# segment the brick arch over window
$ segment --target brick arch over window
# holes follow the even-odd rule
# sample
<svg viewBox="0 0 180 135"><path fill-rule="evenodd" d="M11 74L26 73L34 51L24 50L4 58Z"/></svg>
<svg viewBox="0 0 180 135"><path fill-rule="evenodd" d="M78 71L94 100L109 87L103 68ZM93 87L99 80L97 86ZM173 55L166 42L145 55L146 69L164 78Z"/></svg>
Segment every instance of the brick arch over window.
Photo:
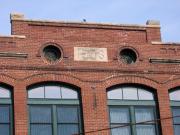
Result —
<svg viewBox="0 0 180 135"><path fill-rule="evenodd" d="M7 86L13 88L11 87L15 86L15 84L17 80L16 79L4 74L0 74L0 83L5 84Z"/></svg>
<svg viewBox="0 0 180 135"><path fill-rule="evenodd" d="M83 87L83 82L77 78L71 75L61 74L57 74L50 73L46 74L41 74L33 75L23 79L23 83L24 82L26 86L31 86L29 85L37 84L43 82L54 82L65 83L73 86L76 87L80 88Z"/></svg>
<svg viewBox="0 0 180 135"><path fill-rule="evenodd" d="M2 87L9 90L12 95L13 93L13 85L9 85L11 84L5 81L1 82L1 79L0 81L0 87ZM6 82L6 83L5 84L5 82Z"/></svg>
<svg viewBox="0 0 180 135"><path fill-rule="evenodd" d="M113 77L109 79L108 79L102 83L102 87L103 85L105 89L107 89L113 86L127 84L140 85L151 88L152 89L155 91L159 89L157 88L161 85L159 83L151 79L143 77L137 76L116 76L118 77Z"/></svg>
<svg viewBox="0 0 180 135"><path fill-rule="evenodd" d="M172 89L176 89L174 88L180 87L180 78L176 78L178 79L174 79L166 83L165 86L167 89L171 91Z"/></svg>

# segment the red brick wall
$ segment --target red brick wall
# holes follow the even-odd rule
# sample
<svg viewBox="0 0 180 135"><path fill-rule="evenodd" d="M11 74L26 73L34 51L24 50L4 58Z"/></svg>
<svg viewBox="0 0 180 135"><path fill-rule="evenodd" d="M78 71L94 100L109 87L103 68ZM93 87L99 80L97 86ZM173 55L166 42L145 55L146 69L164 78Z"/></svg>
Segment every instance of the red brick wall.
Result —
<svg viewBox="0 0 180 135"><path fill-rule="evenodd" d="M27 135L28 131L27 93L26 90L27 86L40 82L47 81L52 81L65 82L79 87L82 97L82 102L84 126L85 132L101 129L109 127L108 110L107 106L106 89L111 86L118 84L123 84L128 83L145 85L157 89L160 117L161 118L172 116L170 108L168 90L169 89L180 85L180 74L179 65L175 64L153 64L149 62L149 58L165 58L178 59L180 52L180 46L164 45L163 44L155 45L151 44L152 41L161 41L160 31L160 27L121 26L93 24L79 23L63 23L43 22L23 20L12 20L12 35L23 35L27 38L11 37L0 37L0 52L27 53L29 57L25 58L15 57L11 58L0 57L0 82L8 84L13 87L14 101L14 119L15 135ZM94 47L107 48L108 54L108 62L86 62L74 61L74 47ZM55 43L61 46L64 58L59 63L51 65L44 62L40 52L43 46L50 42ZM127 65L121 62L118 58L119 50L123 48L131 48L139 55L136 63L131 65ZM173 135L172 119L161 121L163 135ZM109 135L109 131L102 131L98 133L105 135ZM96 95L96 105L94 102L94 98ZM92 133L92 135L100 135L97 133Z"/></svg>

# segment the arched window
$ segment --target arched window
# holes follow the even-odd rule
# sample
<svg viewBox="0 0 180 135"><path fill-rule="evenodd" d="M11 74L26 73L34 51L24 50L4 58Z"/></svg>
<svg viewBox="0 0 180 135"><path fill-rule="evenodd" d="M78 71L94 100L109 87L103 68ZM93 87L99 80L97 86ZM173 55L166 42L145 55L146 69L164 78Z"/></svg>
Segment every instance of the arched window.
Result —
<svg viewBox="0 0 180 135"><path fill-rule="evenodd" d="M144 89L143 87L129 86L119 86L121 87L110 88L107 93L109 109L110 123L111 128L112 126L111 134L114 135L158 135L158 123L155 122L157 121L152 121L156 119L157 119L156 106L154 95L149 89ZM143 123L145 121L149 121L151 122ZM117 126L122 126L124 127L119 127ZM118 128L112 128L114 127L118 127Z"/></svg>
<svg viewBox="0 0 180 135"><path fill-rule="evenodd" d="M70 87L62 85L51 83L48 84L38 85L28 88L28 93L29 115L29 121L30 127L29 134L32 135L71 135L76 133L80 133L82 129L81 123L80 106L79 95L76 90Z"/></svg>
<svg viewBox="0 0 180 135"><path fill-rule="evenodd" d="M171 90L170 91L169 95L171 103L173 117L174 115L175 117L173 120L174 129L174 133L175 135L179 135L180 131L180 117L176 117L176 116L180 116L180 88L176 88Z"/></svg>
<svg viewBox="0 0 180 135"><path fill-rule="evenodd" d="M12 135L12 110L11 103L12 105L11 98L11 94L10 90L4 87L1 87L0 85L0 135Z"/></svg>

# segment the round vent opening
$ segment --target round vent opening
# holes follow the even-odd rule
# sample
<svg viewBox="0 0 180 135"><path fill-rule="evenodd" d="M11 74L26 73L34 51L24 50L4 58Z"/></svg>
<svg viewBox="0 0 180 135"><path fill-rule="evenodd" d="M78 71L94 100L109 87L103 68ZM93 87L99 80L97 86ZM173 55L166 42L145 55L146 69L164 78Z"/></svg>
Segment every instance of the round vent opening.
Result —
<svg viewBox="0 0 180 135"><path fill-rule="evenodd" d="M135 52L133 50L129 49L124 49L120 51L120 58L123 62L124 63L128 64L132 64L136 62L137 58L137 56Z"/></svg>
<svg viewBox="0 0 180 135"><path fill-rule="evenodd" d="M45 59L49 62L56 62L60 60L62 56L62 54L61 50L57 47L53 45L50 45L46 46L43 50L43 54Z"/></svg>

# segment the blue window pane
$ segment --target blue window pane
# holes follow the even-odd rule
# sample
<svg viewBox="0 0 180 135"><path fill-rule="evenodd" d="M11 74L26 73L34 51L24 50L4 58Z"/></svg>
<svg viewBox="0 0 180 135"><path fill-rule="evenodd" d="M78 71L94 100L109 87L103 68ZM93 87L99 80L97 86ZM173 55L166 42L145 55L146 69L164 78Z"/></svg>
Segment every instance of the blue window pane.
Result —
<svg viewBox="0 0 180 135"><path fill-rule="evenodd" d="M156 135L155 128L155 126L153 125L137 125L136 127L137 135Z"/></svg>
<svg viewBox="0 0 180 135"><path fill-rule="evenodd" d="M136 122L138 123L139 122L149 121L154 120L154 113L153 108L136 108L135 111Z"/></svg>
<svg viewBox="0 0 180 135"><path fill-rule="evenodd" d="M110 115L111 123L129 123L129 109L127 108L110 108Z"/></svg>
<svg viewBox="0 0 180 135"><path fill-rule="evenodd" d="M180 116L180 108L173 108L173 116ZM178 117L176 117L173 119L175 124L180 124L180 118Z"/></svg>
<svg viewBox="0 0 180 135"><path fill-rule="evenodd" d="M0 135L9 135L10 133L10 128L8 124L0 124Z"/></svg>
<svg viewBox="0 0 180 135"><path fill-rule="evenodd" d="M175 135L179 135L180 133L180 125L174 125L174 131Z"/></svg>
<svg viewBox="0 0 180 135"><path fill-rule="evenodd" d="M58 127L58 135L71 135L79 133L78 126L77 124L59 124Z"/></svg>
<svg viewBox="0 0 180 135"><path fill-rule="evenodd" d="M111 134L114 135L131 135L130 127L128 125L127 127L123 127L115 128L111 129ZM112 126L111 124L111 127L115 127L120 126L122 125L114 125Z"/></svg>
<svg viewBox="0 0 180 135"><path fill-rule="evenodd" d="M31 134L32 135L52 135L52 126L48 124L49 125L45 124L47 125L39 124L31 124L31 132L30 130Z"/></svg>
<svg viewBox="0 0 180 135"><path fill-rule="evenodd" d="M78 108L76 107L58 107L57 110L58 123L78 123Z"/></svg>
<svg viewBox="0 0 180 135"><path fill-rule="evenodd" d="M30 117L31 123L51 123L51 107L47 106L30 106Z"/></svg>
<svg viewBox="0 0 180 135"><path fill-rule="evenodd" d="M10 119L9 121L9 108L10 110L9 106L0 106L0 123L9 123Z"/></svg>

